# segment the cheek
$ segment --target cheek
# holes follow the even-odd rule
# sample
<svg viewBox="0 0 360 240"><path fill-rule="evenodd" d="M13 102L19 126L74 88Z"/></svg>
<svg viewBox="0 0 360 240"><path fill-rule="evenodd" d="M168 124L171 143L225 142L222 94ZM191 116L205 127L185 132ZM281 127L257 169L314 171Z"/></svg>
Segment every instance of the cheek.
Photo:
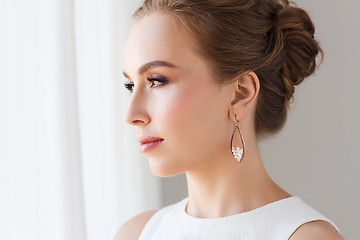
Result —
<svg viewBox="0 0 360 240"><path fill-rule="evenodd" d="M184 130L188 129L197 122L201 120L202 117L206 111L206 107L208 102L207 99L206 92L198 89L200 88L196 86L180 86L175 89L176 85L173 90L174 91L170 91L168 97L165 99L168 99L164 109L164 124L168 123L172 125L172 126L176 126Z"/></svg>
<svg viewBox="0 0 360 240"><path fill-rule="evenodd" d="M186 86L177 85L169 86L164 91L158 92L154 101L152 116L154 123L157 127L159 136L163 137L166 143L163 146L163 152L158 156L149 162L153 172L160 176L175 175L192 168L206 164L218 153L227 150L226 135L226 130L227 112L226 105L222 104L220 100L224 98L215 88L207 88L202 84L197 83L197 87L193 84Z"/></svg>
<svg viewBox="0 0 360 240"><path fill-rule="evenodd" d="M216 100L217 94L215 88L207 88L199 83L186 86L178 86L174 85L171 89L166 90L161 97L159 96L157 103L161 106L158 110L159 122L163 135L172 139L171 144L176 144L178 148L181 146L188 147L189 144L197 144L208 140L210 134L216 135L214 131L223 123L223 118L226 119L226 109Z"/></svg>

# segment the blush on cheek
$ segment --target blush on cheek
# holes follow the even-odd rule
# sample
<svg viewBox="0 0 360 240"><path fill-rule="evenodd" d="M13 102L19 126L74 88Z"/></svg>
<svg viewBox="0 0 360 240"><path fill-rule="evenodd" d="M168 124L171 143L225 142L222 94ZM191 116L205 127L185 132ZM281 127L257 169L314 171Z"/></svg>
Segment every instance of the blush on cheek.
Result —
<svg viewBox="0 0 360 240"><path fill-rule="evenodd" d="M168 110L168 114L170 114L171 118L176 118L183 121L188 120L192 121L196 118L200 117L202 112L206 106L206 97L203 90L193 86L190 87L179 89L172 96L169 102L171 106Z"/></svg>
<svg viewBox="0 0 360 240"><path fill-rule="evenodd" d="M191 145L198 141L197 137L201 136L202 127L202 123L206 117L208 105L205 92L191 86L189 87L179 88L172 93L171 97L167 98L166 109L164 109L161 129L162 128L171 134L172 142L171 144L178 147L181 145Z"/></svg>

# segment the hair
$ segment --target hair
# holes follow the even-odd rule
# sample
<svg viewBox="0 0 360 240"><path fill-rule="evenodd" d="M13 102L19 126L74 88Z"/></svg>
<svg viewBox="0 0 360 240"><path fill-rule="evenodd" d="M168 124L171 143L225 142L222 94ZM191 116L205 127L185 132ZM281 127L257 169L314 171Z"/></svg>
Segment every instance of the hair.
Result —
<svg viewBox="0 0 360 240"><path fill-rule="evenodd" d="M323 52L318 43L314 38L315 28L308 14L303 10L287 0L145 0L133 15L137 19L155 12L161 12L168 13L178 18L179 21L197 41L197 51L211 64L218 82L225 83L230 80L237 80L241 74L250 70L256 73L260 82L260 87L255 116L255 129L257 134L274 133L282 128L286 120L289 104L293 99L294 87L302 82L304 78L314 73L317 66L316 58L319 53L323 59Z"/></svg>

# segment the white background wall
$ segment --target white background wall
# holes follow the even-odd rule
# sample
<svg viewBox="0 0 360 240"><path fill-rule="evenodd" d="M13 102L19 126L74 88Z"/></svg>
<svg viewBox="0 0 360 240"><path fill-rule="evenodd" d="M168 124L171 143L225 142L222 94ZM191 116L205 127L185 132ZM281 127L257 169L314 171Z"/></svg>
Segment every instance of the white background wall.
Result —
<svg viewBox="0 0 360 240"><path fill-rule="evenodd" d="M304 83L297 88L294 103L286 125L282 132L260 142L263 160L270 174L277 183L292 194L299 196L337 224L346 239L359 239L358 230L360 226L360 115L360 79L359 75L360 63L360 2L355 0L340 1L330 0L299 0L295 3L307 10L312 18L316 27L316 35L325 53L325 58L316 75L306 79ZM172 178L162 179L164 205L177 201L187 195L186 180L184 174Z"/></svg>
<svg viewBox="0 0 360 240"><path fill-rule="evenodd" d="M131 15L138 5L137 1L119 0L0 0L0 239L15 240L89 240L112 239L122 223L137 213L152 207L158 208L160 204L159 179L152 175L145 160L139 153L136 138L136 129L124 123L123 117L129 95L123 86L122 71L122 50L132 22Z"/></svg>

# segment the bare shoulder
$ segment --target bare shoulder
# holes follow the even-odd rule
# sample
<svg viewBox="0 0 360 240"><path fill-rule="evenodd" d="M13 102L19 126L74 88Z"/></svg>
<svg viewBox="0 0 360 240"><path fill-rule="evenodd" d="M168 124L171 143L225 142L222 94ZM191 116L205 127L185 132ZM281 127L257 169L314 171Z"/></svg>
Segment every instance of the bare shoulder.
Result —
<svg viewBox="0 0 360 240"><path fill-rule="evenodd" d="M139 237L142 230L147 222L150 218L157 210L149 210L151 211L146 211L139 214L131 218L121 226L116 235L114 239L115 240L137 240Z"/></svg>
<svg viewBox="0 0 360 240"><path fill-rule="evenodd" d="M323 221L315 221L307 223L306 223L299 227L290 238L289 240L344 240L344 239L341 235L330 223Z"/></svg>

